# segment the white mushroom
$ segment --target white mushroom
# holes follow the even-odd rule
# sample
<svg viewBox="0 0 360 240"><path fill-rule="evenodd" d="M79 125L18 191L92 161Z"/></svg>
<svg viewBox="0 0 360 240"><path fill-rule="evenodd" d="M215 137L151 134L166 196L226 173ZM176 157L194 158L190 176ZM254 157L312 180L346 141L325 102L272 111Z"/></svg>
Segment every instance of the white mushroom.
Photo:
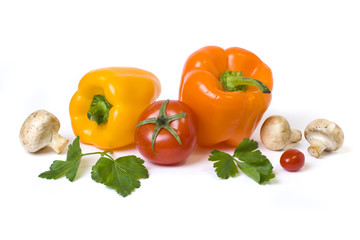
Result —
<svg viewBox="0 0 360 240"><path fill-rule="evenodd" d="M29 115L23 124L20 131L20 140L22 145L27 151L32 152L36 152L46 146L50 146L53 150L59 153L62 151L69 141L69 140L65 138L58 134L58 131L60 127L60 123L58 119L54 115L50 113L45 110L38 110Z"/></svg>
<svg viewBox="0 0 360 240"><path fill-rule="evenodd" d="M271 150L280 150L284 149L287 145L291 143L295 143L301 140L302 136L301 132L295 129L291 129L289 124L287 120L283 117L278 115L274 115L266 119L263 124L260 131L260 135L262 142L264 146Z"/></svg>
<svg viewBox="0 0 360 240"><path fill-rule="evenodd" d="M329 121L325 119L317 119L308 124L304 132L305 137L307 141L311 144L308 150L309 154L317 158L319 158L321 154L324 150L327 151L334 151L340 148L343 144L344 139L344 135L342 129L338 125L333 122Z"/></svg>

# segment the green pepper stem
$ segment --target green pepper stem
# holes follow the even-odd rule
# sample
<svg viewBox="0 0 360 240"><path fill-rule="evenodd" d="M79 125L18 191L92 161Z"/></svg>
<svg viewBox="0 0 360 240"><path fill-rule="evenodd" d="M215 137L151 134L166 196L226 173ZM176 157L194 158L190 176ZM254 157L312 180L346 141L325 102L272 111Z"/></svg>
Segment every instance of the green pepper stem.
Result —
<svg viewBox="0 0 360 240"><path fill-rule="evenodd" d="M152 134L151 142L152 150L155 154L158 154L154 151L154 147L157 135L158 135L161 129L164 129L170 132L180 145L182 145L181 139L180 138L175 130L170 126L170 122L183 118L188 114L185 112L168 116L166 114L166 107L169 101L168 99L161 104L159 112L159 116L155 118L152 118L146 119L142 121L137 124L136 128L146 124L156 124L156 126Z"/></svg>
<svg viewBox="0 0 360 240"><path fill-rule="evenodd" d="M89 120L93 120L94 121L99 125L108 121L109 112L112 106L107 100L105 97L105 96L99 94L94 96L89 109L87 113L87 116Z"/></svg>
<svg viewBox="0 0 360 240"><path fill-rule="evenodd" d="M248 85L254 86L264 93L271 93L271 91L265 84L258 80L251 78L243 76L241 72L232 71L226 70L227 71L220 75L220 81L222 84L226 92L241 91L245 91Z"/></svg>

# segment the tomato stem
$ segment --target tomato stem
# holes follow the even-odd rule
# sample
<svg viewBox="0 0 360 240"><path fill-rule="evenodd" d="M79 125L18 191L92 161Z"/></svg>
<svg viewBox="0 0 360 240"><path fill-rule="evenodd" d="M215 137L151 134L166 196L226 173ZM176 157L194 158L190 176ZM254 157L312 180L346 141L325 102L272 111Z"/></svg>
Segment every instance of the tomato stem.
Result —
<svg viewBox="0 0 360 240"><path fill-rule="evenodd" d="M157 120L156 119L158 125L162 125L166 124L167 119L163 117L158 117Z"/></svg>
<svg viewBox="0 0 360 240"><path fill-rule="evenodd" d="M168 116L166 114L166 108L169 101L170 100L165 100L161 105L159 112L159 116L155 118L151 118L144 120L139 123L138 123L136 127L139 127L146 124L156 124L156 126L152 134L151 144L152 146L152 151L156 154L158 154L154 151L154 147L157 135L158 135L161 129L164 129L171 133L174 138L176 139L179 144L179 145L183 145L180 138L176 131L170 125L171 122L185 117L188 114L185 112Z"/></svg>

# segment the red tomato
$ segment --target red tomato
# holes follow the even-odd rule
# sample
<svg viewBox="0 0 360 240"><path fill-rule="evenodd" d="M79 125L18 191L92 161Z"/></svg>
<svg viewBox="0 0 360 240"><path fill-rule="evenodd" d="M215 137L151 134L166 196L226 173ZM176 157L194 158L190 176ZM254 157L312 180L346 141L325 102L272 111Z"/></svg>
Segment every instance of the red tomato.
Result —
<svg viewBox="0 0 360 240"><path fill-rule="evenodd" d="M154 163L164 165L172 165L183 161L190 155L194 148L197 140L196 135L195 120L191 109L185 103L175 100L156 101L144 110L139 119L135 134L135 141L138 151L147 159ZM156 136L156 129L160 129L160 130ZM171 133L172 129L175 132ZM177 134L178 139L175 138Z"/></svg>
<svg viewBox="0 0 360 240"><path fill-rule="evenodd" d="M304 165L305 161L305 157L303 153L302 152L295 149L287 149L282 155L280 159L280 163L281 165L285 170L293 172L296 171L300 170Z"/></svg>

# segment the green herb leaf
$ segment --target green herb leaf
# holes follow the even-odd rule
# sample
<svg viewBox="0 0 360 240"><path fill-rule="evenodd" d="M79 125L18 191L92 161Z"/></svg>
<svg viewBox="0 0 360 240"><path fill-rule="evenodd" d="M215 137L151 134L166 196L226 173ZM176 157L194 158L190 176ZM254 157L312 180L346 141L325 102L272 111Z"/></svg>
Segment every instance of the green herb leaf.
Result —
<svg viewBox="0 0 360 240"><path fill-rule="evenodd" d="M228 179L231 175L231 177L235 177L239 173L234 161L233 157L227 153L221 151L215 150L214 149L208 159L210 161L214 161L213 167L214 167L218 177L222 178L223 179Z"/></svg>
<svg viewBox="0 0 360 240"><path fill-rule="evenodd" d="M251 140L247 138L246 138L242 140L242 141L237 147L234 152L234 155L245 152L250 152L256 150L258 148L258 144L255 140Z"/></svg>
<svg viewBox="0 0 360 240"><path fill-rule="evenodd" d="M135 189L140 187L140 183L139 179L144 178L148 178L148 172L144 165L143 166L144 161L136 156L131 155L129 156L121 157L115 160L109 158L105 156L100 158L97 162L92 168L92 179L99 183L101 183L117 191L117 193L124 197L132 193Z"/></svg>
<svg viewBox="0 0 360 240"><path fill-rule="evenodd" d="M237 162L237 164L242 171L251 178L260 184L266 182L275 177L274 173L272 172L273 168L272 164L270 162L265 155L263 155L259 150L255 150L258 148L258 143L253 140L245 139L238 145L233 156L244 162Z"/></svg>
<svg viewBox="0 0 360 240"><path fill-rule="evenodd" d="M80 140L78 135L73 142L73 143L68 146L67 157L67 161L69 160L80 159L82 155L82 151L80 147Z"/></svg>
<svg viewBox="0 0 360 240"><path fill-rule="evenodd" d="M79 138L78 136L70 146L69 144L66 161L55 160L50 167L50 170L40 174L39 177L49 179L57 179L65 175L71 182L75 179L78 168L80 163L80 159L84 156L98 154L101 156L97 162L92 168L92 179L109 187L116 190L121 195L125 197L135 190L135 189L140 187L140 183L139 179L144 178L148 178L148 170L143 166L144 161L143 160L132 155L130 156L121 157L115 160L108 154L112 151L94 152L82 154Z"/></svg>
<svg viewBox="0 0 360 240"><path fill-rule="evenodd" d="M275 177L275 175L272 171L273 168L270 162L269 163L257 164L252 164L240 162L237 162L237 164L241 170L242 171L252 179L260 184L264 183Z"/></svg>
<svg viewBox="0 0 360 240"><path fill-rule="evenodd" d="M80 162L82 155L80 147L79 137L77 137L73 142L73 143L69 145L67 154L67 158L66 161L56 160L54 161L50 167L50 170L42 173L38 176L41 178L52 179L57 179L65 175L68 179L70 182L74 181Z"/></svg>
<svg viewBox="0 0 360 240"><path fill-rule="evenodd" d="M250 140L246 138L237 147L234 152L234 157L228 154L217 150L214 150L209 157L209 161L215 161L214 166L216 172L219 177L224 179L229 178L229 176L233 177L238 174L238 170L236 166L238 166L242 172L260 184L264 183L275 177L275 175L273 172L273 167L270 161L258 150L255 150L258 148L258 144L255 140Z"/></svg>

